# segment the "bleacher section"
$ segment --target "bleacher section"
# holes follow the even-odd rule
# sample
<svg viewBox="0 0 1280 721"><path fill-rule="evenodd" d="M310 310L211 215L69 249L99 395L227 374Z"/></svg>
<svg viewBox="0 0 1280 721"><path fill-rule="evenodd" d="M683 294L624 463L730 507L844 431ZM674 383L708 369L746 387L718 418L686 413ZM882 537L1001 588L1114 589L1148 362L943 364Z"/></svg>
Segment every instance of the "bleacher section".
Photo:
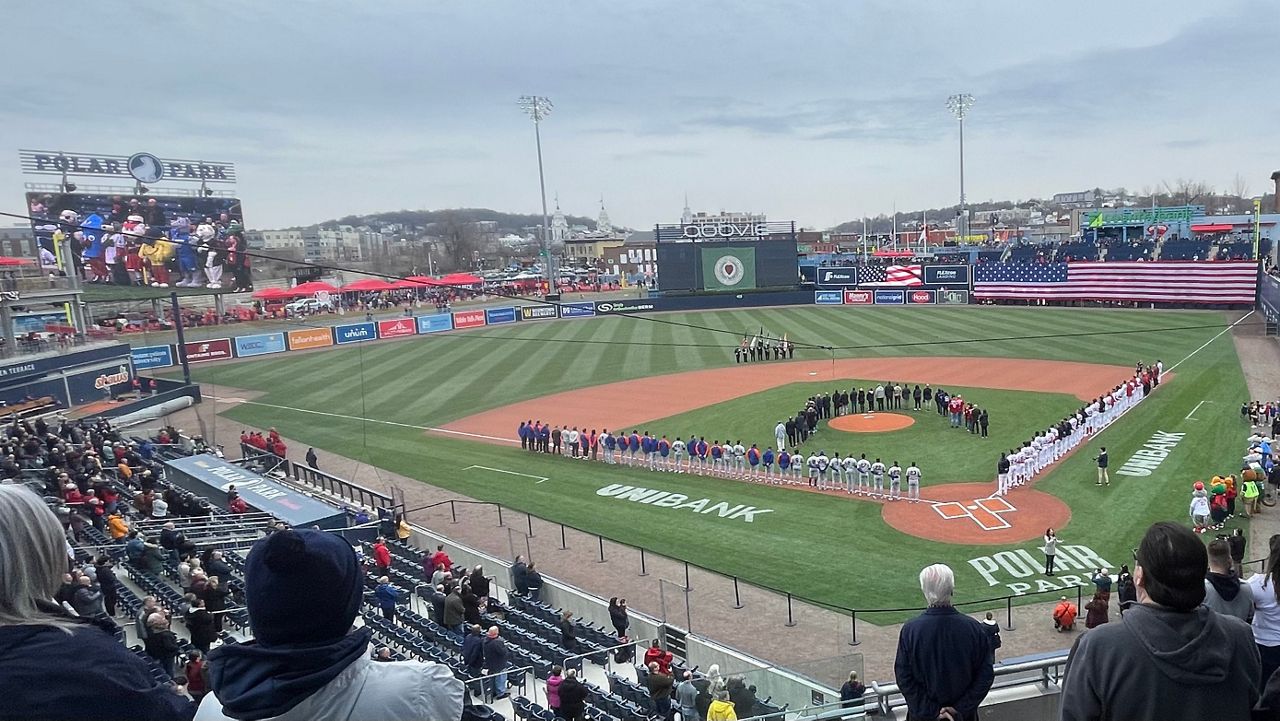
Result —
<svg viewBox="0 0 1280 721"><path fill-rule="evenodd" d="M1209 258L1210 242L1202 240L1173 238L1163 240L1160 245L1157 256L1158 260L1203 260Z"/></svg>
<svg viewBox="0 0 1280 721"><path fill-rule="evenodd" d="M1108 261L1148 261L1153 259L1155 252L1155 242L1146 239L1132 241L1128 243L1118 242L1106 245L1103 260Z"/></svg>
<svg viewBox="0 0 1280 721"><path fill-rule="evenodd" d="M1054 252L1053 258L1057 262L1088 261L1095 261L1099 259L1099 250L1097 244L1090 238L1082 239L1059 244Z"/></svg>

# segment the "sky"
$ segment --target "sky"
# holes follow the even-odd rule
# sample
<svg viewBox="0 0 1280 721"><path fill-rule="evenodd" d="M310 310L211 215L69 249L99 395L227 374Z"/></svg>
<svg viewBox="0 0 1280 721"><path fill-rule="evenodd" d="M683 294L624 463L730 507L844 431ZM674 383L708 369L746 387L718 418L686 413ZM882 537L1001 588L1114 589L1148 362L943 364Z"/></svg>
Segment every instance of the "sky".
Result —
<svg viewBox="0 0 1280 721"><path fill-rule="evenodd" d="M9 0L0 37L0 126L0 209L21 210L24 179L18 168L18 148L208 159L235 163L249 228L281 227L382 210L484 207L511 212L540 211L534 126L515 103L521 94L545 95L555 104L541 131L548 198L573 214L595 216L603 199L615 225L643 228L679 219L686 193L693 211L751 211L817 228L898 209L944 206L958 201L958 124L944 106L948 94L967 92L977 99L965 122L965 184L970 201L1039 197L1100 186L1137 190L1186 177L1229 189L1238 173L1260 195L1280 165L1280 81L1275 50L1280 24L1276 0L1129 0L1122 2L847 0L705 2L548 0L451 3L223 0L217 3L130 2L82 3ZM91 28L97 40L77 43L76 34Z"/></svg>

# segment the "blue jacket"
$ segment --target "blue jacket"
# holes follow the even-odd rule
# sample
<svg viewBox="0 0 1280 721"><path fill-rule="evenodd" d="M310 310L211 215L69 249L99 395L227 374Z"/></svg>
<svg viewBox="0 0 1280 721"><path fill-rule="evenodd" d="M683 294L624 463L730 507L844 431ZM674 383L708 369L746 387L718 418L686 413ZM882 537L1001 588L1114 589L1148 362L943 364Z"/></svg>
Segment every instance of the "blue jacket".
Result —
<svg viewBox="0 0 1280 721"><path fill-rule="evenodd" d="M953 706L965 720L975 718L978 706L988 693L994 678L990 655L990 642L981 623L960 613L952 607L935 607L906 622L901 630L895 663L896 680L907 702L911 715L923 718L935 718L942 707Z"/></svg>
<svg viewBox="0 0 1280 721"><path fill-rule="evenodd" d="M385 609L394 608L395 604L399 601L400 593L396 588L389 584L381 584L375 588L375 596L378 602L379 607Z"/></svg>
<svg viewBox="0 0 1280 721"><path fill-rule="evenodd" d="M483 667L484 659L483 651L484 639L483 635L469 632L464 639L462 646L461 653L463 662L468 670L477 671Z"/></svg>
<svg viewBox="0 0 1280 721"><path fill-rule="evenodd" d="M604 444L607 449L612 450L616 449L617 443L615 437L610 435L604 437Z"/></svg>

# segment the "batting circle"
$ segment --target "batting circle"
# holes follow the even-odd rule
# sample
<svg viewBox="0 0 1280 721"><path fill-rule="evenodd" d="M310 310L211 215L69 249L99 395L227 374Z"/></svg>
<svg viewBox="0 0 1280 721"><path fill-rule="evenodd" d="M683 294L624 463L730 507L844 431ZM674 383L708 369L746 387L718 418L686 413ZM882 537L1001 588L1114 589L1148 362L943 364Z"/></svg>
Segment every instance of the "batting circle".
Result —
<svg viewBox="0 0 1280 721"><path fill-rule="evenodd" d="M732 286L738 284L744 276L740 260L733 255L725 255L716 260L713 267L716 279L723 285L728 286Z"/></svg>

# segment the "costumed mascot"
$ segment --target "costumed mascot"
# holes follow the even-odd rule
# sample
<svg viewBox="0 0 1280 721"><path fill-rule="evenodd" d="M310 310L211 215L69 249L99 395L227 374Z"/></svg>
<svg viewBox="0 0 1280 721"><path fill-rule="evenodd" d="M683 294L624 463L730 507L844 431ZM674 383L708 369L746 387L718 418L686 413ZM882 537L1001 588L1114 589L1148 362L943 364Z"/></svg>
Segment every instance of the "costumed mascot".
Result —
<svg viewBox="0 0 1280 721"><path fill-rule="evenodd" d="M110 267L114 283L118 285L131 285L127 264L128 249L130 244L140 242L143 234L147 231L142 215L130 215L121 227L121 232L116 234L112 238L112 245L106 249L106 263Z"/></svg>
<svg viewBox="0 0 1280 721"><path fill-rule="evenodd" d="M176 254L176 245L164 237L163 229L158 226L150 226L146 238L139 249L138 253L144 263L147 275L143 282L155 287L165 288L169 287L169 275L167 264ZM171 226L171 233L173 227L179 221L175 220Z"/></svg>
<svg viewBox="0 0 1280 721"><path fill-rule="evenodd" d="M203 223L197 227L198 248L205 258L203 265L204 273L208 280L206 287L213 289L221 288L222 265L225 259L225 252L220 241L217 237L216 227L211 224Z"/></svg>
<svg viewBox="0 0 1280 721"><path fill-rule="evenodd" d="M190 220L184 216L172 220L170 234L172 245L176 252L181 279L175 283L175 287L197 287L201 284L197 280L200 266L197 245L197 239L190 233Z"/></svg>
<svg viewBox="0 0 1280 721"><path fill-rule="evenodd" d="M94 233L84 235L84 243L82 254L84 262L88 264L88 283L99 283L108 282L110 276L105 257L105 248L106 238L109 234L113 234L115 229L112 224L101 224Z"/></svg>

